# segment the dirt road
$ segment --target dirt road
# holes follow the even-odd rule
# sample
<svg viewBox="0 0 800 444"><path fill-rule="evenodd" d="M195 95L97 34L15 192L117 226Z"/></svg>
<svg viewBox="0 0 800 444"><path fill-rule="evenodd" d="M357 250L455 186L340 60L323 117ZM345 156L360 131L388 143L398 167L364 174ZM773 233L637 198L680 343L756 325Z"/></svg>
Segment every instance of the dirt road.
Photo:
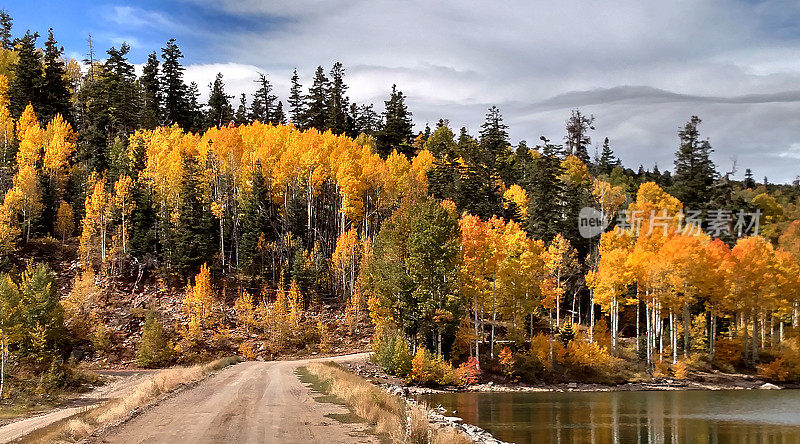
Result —
<svg viewBox="0 0 800 444"><path fill-rule="evenodd" d="M194 387L174 396L99 438L94 442L121 443L301 443L371 443L379 441L365 433L363 424L344 424L325 416L332 413L347 413L347 409L341 406L314 401L310 390L301 383L294 371L311 360L297 361L246 362L225 369ZM318 360L348 361L366 359L367 353Z"/></svg>

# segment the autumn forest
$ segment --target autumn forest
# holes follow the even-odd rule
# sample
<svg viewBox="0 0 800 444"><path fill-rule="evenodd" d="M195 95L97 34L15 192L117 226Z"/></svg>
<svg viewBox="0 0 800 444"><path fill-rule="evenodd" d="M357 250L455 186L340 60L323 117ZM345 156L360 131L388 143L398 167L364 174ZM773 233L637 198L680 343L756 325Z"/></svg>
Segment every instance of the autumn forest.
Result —
<svg viewBox="0 0 800 444"><path fill-rule="evenodd" d="M652 376L686 379L699 370L752 373L771 381L800 381L800 183L776 184L755 179L748 168L742 181L712 161L713 146L701 135L702 121L695 115L675 124L674 168L661 171L657 166L628 169L613 153L613 134L594 134L594 116L577 109L564 111L564 134L535 135L537 142L511 141L500 109L491 106L479 131L452 128L446 116L435 122L414 122L401 85L393 86L381 108L350 102L344 64L317 68L307 88L295 70L289 97L278 98L266 73L259 75L255 94L229 97L222 73L208 87L207 101L201 101L200 85L185 82L181 51L175 39L150 55L138 76L125 44L96 55L91 49L86 61L66 60L54 34L18 33L5 11L0 18L0 337L4 384L26 394L62 390L78 383L80 362L114 362L159 367L237 354L249 359L369 348L385 371L421 385L467 385L489 376L511 381L583 381L611 383ZM589 236L581 229L587 207L596 213L601 229Z"/></svg>

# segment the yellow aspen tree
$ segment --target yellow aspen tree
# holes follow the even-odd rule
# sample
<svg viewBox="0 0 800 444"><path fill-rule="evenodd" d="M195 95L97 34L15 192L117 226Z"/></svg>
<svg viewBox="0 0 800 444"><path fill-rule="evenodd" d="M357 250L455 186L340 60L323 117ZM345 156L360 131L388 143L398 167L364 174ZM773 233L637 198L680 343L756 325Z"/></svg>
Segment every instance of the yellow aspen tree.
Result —
<svg viewBox="0 0 800 444"><path fill-rule="evenodd" d="M236 317L237 323L248 335L257 324L256 319L256 315L253 304L253 298L251 294L245 290L240 290L240 294L234 302L234 310Z"/></svg>
<svg viewBox="0 0 800 444"><path fill-rule="evenodd" d="M56 189L59 196L63 191L66 179L66 172L69 165L69 160L75 150L77 135L72 129L71 125L63 119L61 115L57 114L48 124L44 135L44 145L43 168L51 183Z"/></svg>
<svg viewBox="0 0 800 444"><path fill-rule="evenodd" d="M552 282L546 286L548 294L545 295L545 302L548 308L555 309L556 317L555 328L560 328L560 311L561 299L565 291L566 281L573 276L576 271L578 266L577 253L566 238L559 233L553 239L548 246L545 258L545 264L549 274L549 278Z"/></svg>
<svg viewBox="0 0 800 444"><path fill-rule="evenodd" d="M56 222L55 224L56 232L60 237L62 241L62 246L64 243L66 238L71 234L75 227L74 224L74 216L72 207L66 202L62 200L57 211Z"/></svg>
<svg viewBox="0 0 800 444"><path fill-rule="evenodd" d="M354 227L338 237L335 249L331 257L331 267L336 274L340 281L341 293L342 300L346 300L355 293L355 284L357 277L357 266L360 261L360 256L363 250L359 236Z"/></svg>
<svg viewBox="0 0 800 444"><path fill-rule="evenodd" d="M38 176L35 171L33 166L29 165L22 165L13 180L13 188L17 191L19 198L19 203L18 208L22 215L22 225L25 232L25 237L27 243L30 239L31 230L33 220L40 215L43 208L41 201L41 193Z"/></svg>
<svg viewBox="0 0 800 444"><path fill-rule="evenodd" d="M209 326L209 320L212 314L212 310L214 293L214 289L211 281L210 270L207 264L203 264L199 272L195 277L194 281L194 285L187 284L184 301L184 312L188 320L188 334L191 339L200 339L203 329Z"/></svg>
<svg viewBox="0 0 800 444"><path fill-rule="evenodd" d="M504 205L507 210L510 206L510 202L514 204L517 210L517 213L521 216L521 220L523 220L527 217L529 200L526 191L520 186L516 184L512 185L504 192L503 197L505 202Z"/></svg>
<svg viewBox="0 0 800 444"><path fill-rule="evenodd" d="M42 157L43 133L33 110L32 106L28 104L17 122L17 138L19 141L19 147L16 158L19 169L25 166L30 166L34 168L39 168Z"/></svg>
<svg viewBox="0 0 800 444"><path fill-rule="evenodd" d="M0 207L0 255L10 255L15 249L18 238L20 234L20 231L12 221L14 215L7 205L3 204Z"/></svg>
<svg viewBox="0 0 800 444"><path fill-rule="evenodd" d="M121 222L121 235L122 251L123 255L127 254L128 236L127 237L128 228L128 224L131 214L135 207L132 193L133 189L133 181L128 175L121 175L114 185L114 204L120 216Z"/></svg>
<svg viewBox="0 0 800 444"><path fill-rule="evenodd" d="M94 183L93 190L91 194L86 198L85 205L85 215L82 221L82 228L80 244L81 257L87 267L93 265L99 258L100 264L104 266L106 262L107 244L107 231L110 218L112 214L110 202L110 197L105 188L105 180L101 178Z"/></svg>
<svg viewBox="0 0 800 444"><path fill-rule="evenodd" d="M290 322L296 326L299 326L302 320L304 311L304 298L295 280L292 280L288 294L288 298L290 305L290 312L289 314Z"/></svg>
<svg viewBox="0 0 800 444"><path fill-rule="evenodd" d="M8 89L8 77L0 75L0 150L2 153L0 156L0 162L4 164L10 161L11 148L15 139L15 127L13 118L8 108L9 104Z"/></svg>

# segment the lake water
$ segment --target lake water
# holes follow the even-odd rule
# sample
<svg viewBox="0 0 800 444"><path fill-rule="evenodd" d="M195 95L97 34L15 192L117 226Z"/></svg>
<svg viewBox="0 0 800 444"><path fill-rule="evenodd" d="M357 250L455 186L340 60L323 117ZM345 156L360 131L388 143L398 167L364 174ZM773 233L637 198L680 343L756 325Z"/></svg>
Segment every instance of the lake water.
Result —
<svg viewBox="0 0 800 444"><path fill-rule="evenodd" d="M727 390L719 391L574 392L480 393L449 393L426 395L423 399L432 407L439 405L448 410L448 414L461 417L468 423L478 425L504 441L520 443L674 443L800 443L800 390L761 391L757 390Z"/></svg>

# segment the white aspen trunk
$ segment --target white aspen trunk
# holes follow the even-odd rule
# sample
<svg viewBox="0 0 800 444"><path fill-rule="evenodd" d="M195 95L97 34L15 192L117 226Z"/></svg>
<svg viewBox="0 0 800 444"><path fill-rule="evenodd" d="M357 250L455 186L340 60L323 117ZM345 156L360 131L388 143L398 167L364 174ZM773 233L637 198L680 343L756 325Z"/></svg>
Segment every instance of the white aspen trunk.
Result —
<svg viewBox="0 0 800 444"><path fill-rule="evenodd" d="M494 360L494 353L495 333L496 315L495 286L495 282L493 279L492 286L492 324L491 328L490 349L490 358Z"/></svg>
<svg viewBox="0 0 800 444"><path fill-rule="evenodd" d="M549 354L551 368L554 364L553 341L553 325L552 310L548 310L549 336Z"/></svg>
<svg viewBox="0 0 800 444"><path fill-rule="evenodd" d="M716 328L716 316L712 310L709 315L710 320L709 331L709 354L712 361L713 361L715 353Z"/></svg>
<svg viewBox="0 0 800 444"><path fill-rule="evenodd" d="M661 315L661 304L659 301L657 305L658 339L659 357L659 361L663 361L663 356L664 352L663 345L663 329L664 321Z"/></svg>
<svg viewBox="0 0 800 444"><path fill-rule="evenodd" d="M770 348L774 348L775 344L774 337L774 316L772 311L771 310L769 316L770 336Z"/></svg>
<svg viewBox="0 0 800 444"><path fill-rule="evenodd" d="M127 240L126 231L127 233L126 225L125 208L123 203L122 214L122 221L121 219L122 225L122 237L123 255L126 255L127 251Z"/></svg>
<svg viewBox="0 0 800 444"><path fill-rule="evenodd" d="M475 342L475 353L474 357L476 358L477 363L477 367L480 368L479 346L480 340L479 330L478 311L478 307L477 292L474 296L474 321L475 337L476 335Z"/></svg>
<svg viewBox="0 0 800 444"><path fill-rule="evenodd" d="M224 270L225 264L225 260L224 237L224 217L220 217L219 219L220 229L220 250L222 263L222 267Z"/></svg>
<svg viewBox="0 0 800 444"><path fill-rule="evenodd" d="M784 323L782 319L779 323L779 342L782 343L784 339Z"/></svg>
<svg viewBox="0 0 800 444"><path fill-rule="evenodd" d="M555 303L556 307L556 321L555 325L556 329L560 328L560 297L559 295L556 299ZM561 272L557 273L557 288L559 292L561 287L560 284L560 273Z"/></svg>
<svg viewBox="0 0 800 444"><path fill-rule="evenodd" d="M758 362L758 337L757 339L758 331L757 326L758 322L758 318L754 311L751 316L752 318L752 357L754 363Z"/></svg>
<svg viewBox="0 0 800 444"><path fill-rule="evenodd" d="M589 323L589 342L593 344L593 331L595 323L594 316L594 295L592 289L590 289L590 307L589 314L590 318Z"/></svg>
<svg viewBox="0 0 800 444"><path fill-rule="evenodd" d="M672 363L673 365L677 363L677 336L676 334L674 314L670 308L669 314L670 332L670 336L671 342L670 340L672 351Z"/></svg>
<svg viewBox="0 0 800 444"><path fill-rule="evenodd" d="M690 350L690 324L688 303L684 302L683 307L683 314L684 340L684 357L688 358Z"/></svg>
<svg viewBox="0 0 800 444"><path fill-rule="evenodd" d="M649 304L645 303L646 340L646 346L645 344L646 352L646 361L648 365L651 365L651 349L652 351L651 342L651 322L650 309Z"/></svg>
<svg viewBox="0 0 800 444"><path fill-rule="evenodd" d="M637 294L636 307L636 323L635 330L636 340L636 344L637 359L640 352L640 309L641 301L639 300Z"/></svg>

